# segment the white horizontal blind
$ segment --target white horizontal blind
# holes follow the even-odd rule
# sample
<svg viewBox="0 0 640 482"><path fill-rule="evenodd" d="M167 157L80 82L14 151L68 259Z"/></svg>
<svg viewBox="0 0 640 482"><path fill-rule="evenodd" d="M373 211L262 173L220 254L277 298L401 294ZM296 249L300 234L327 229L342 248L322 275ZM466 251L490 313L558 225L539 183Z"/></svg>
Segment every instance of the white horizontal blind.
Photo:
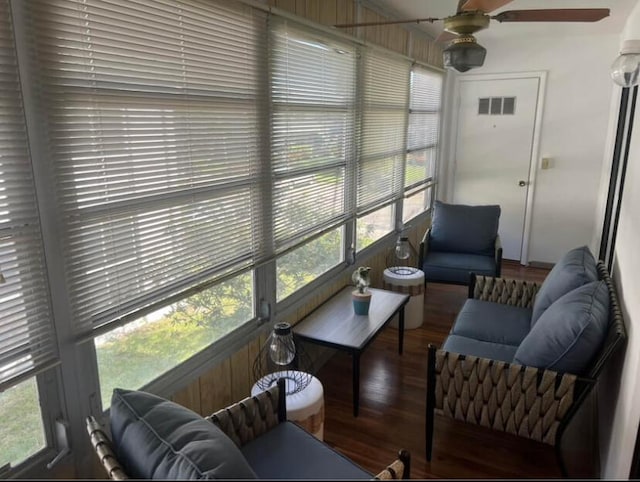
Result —
<svg viewBox="0 0 640 482"><path fill-rule="evenodd" d="M273 225L276 253L301 243L309 237L344 223L348 216L345 200L346 167L349 158L353 156L355 132L356 98L356 54L353 46L344 42L332 41L324 34L320 35L289 22L274 19L271 34L271 90L272 106L271 129L271 153L273 180Z"/></svg>
<svg viewBox="0 0 640 482"><path fill-rule="evenodd" d="M57 347L50 309L50 301L46 278L45 266L30 156L27 145L27 138L9 6L8 1L0 0L0 274L0 391L38 371L57 362Z"/></svg>
<svg viewBox="0 0 640 482"><path fill-rule="evenodd" d="M442 82L442 74L415 65L411 73L411 80L407 150L408 150L405 183L405 188L414 188L418 185L422 185L433 179L438 150L439 130L441 106Z"/></svg>
<svg viewBox="0 0 640 482"><path fill-rule="evenodd" d="M132 319L140 309L161 304L168 297L254 265L260 244L260 209L259 169L261 144L259 126L266 107L263 93L267 43L265 14L235 2L184 0L53 0L45 2L29 2L50 136L50 153L57 177L56 184L67 263L67 275L76 325L84 332L119 319Z"/></svg>
<svg viewBox="0 0 640 482"><path fill-rule="evenodd" d="M358 214L366 212L400 198L402 191L402 167L406 150L407 117L410 62L406 60L395 58L374 50L367 50L364 54L364 69L362 83L363 94L362 109L362 130L360 142L360 157L358 163L357 186L357 202Z"/></svg>

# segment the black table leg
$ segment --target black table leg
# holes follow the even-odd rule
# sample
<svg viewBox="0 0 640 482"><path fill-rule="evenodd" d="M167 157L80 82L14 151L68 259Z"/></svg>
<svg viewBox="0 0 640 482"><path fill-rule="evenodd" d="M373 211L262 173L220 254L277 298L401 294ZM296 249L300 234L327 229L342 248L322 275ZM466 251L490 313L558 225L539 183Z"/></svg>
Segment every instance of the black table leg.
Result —
<svg viewBox="0 0 640 482"><path fill-rule="evenodd" d="M360 352L352 352L352 372L353 388L352 386L353 394L353 411L354 417L358 417L359 405L359 390L360 368Z"/></svg>
<svg viewBox="0 0 640 482"><path fill-rule="evenodd" d="M399 314L399 327L398 331L399 341L399 354L402 355L403 353L404 328L405 325L404 314L405 309L404 306L400 309Z"/></svg>

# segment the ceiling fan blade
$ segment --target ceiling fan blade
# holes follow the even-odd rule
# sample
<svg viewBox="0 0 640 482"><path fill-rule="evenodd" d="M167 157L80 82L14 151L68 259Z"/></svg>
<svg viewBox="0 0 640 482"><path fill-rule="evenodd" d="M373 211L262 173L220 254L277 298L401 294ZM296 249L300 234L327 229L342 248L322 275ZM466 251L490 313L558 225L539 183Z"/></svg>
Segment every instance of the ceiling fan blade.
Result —
<svg viewBox="0 0 640 482"><path fill-rule="evenodd" d="M471 10L479 10L483 12L488 13L493 11L507 4L512 2L514 0L461 0L459 6L458 11Z"/></svg>
<svg viewBox="0 0 640 482"><path fill-rule="evenodd" d="M444 30L442 32L435 40L436 43L445 43L450 41L458 36L457 34Z"/></svg>
<svg viewBox="0 0 640 482"><path fill-rule="evenodd" d="M588 8L584 9L552 9L530 10L514 10L502 12L497 15L490 17L501 22L596 22L610 15L610 11L608 8Z"/></svg>
<svg viewBox="0 0 640 482"><path fill-rule="evenodd" d="M340 28L363 27L371 26L386 25L398 24L415 23L417 24L425 22L433 23L435 21L442 20L439 18L425 18L421 19L401 20L380 21L374 22L353 23L347 24L337 24L333 27Z"/></svg>

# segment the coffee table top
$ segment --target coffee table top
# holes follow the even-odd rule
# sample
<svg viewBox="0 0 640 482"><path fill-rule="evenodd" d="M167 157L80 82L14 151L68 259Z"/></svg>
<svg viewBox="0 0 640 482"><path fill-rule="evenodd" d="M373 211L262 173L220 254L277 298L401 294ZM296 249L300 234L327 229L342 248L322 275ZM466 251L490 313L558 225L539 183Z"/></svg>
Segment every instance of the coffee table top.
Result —
<svg viewBox="0 0 640 482"><path fill-rule="evenodd" d="M305 338L331 346L350 349L361 350L373 337L393 316L397 311L409 301L410 295L378 289L370 289L372 296L368 315L355 315L353 307L351 294L355 287L347 286L320 306L300 322L293 327L294 333L300 337Z"/></svg>

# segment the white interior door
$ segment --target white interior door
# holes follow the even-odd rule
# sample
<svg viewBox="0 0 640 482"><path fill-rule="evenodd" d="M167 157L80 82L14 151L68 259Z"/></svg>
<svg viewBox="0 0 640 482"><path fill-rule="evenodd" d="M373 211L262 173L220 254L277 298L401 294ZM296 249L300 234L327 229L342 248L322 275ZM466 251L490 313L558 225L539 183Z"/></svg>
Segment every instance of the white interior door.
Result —
<svg viewBox="0 0 640 482"><path fill-rule="evenodd" d="M499 233L503 248L503 258L522 261L522 254L528 191L530 187L529 176L532 155L540 78L533 77L493 80L460 80L453 194L453 202L460 204L497 204L501 206Z"/></svg>

